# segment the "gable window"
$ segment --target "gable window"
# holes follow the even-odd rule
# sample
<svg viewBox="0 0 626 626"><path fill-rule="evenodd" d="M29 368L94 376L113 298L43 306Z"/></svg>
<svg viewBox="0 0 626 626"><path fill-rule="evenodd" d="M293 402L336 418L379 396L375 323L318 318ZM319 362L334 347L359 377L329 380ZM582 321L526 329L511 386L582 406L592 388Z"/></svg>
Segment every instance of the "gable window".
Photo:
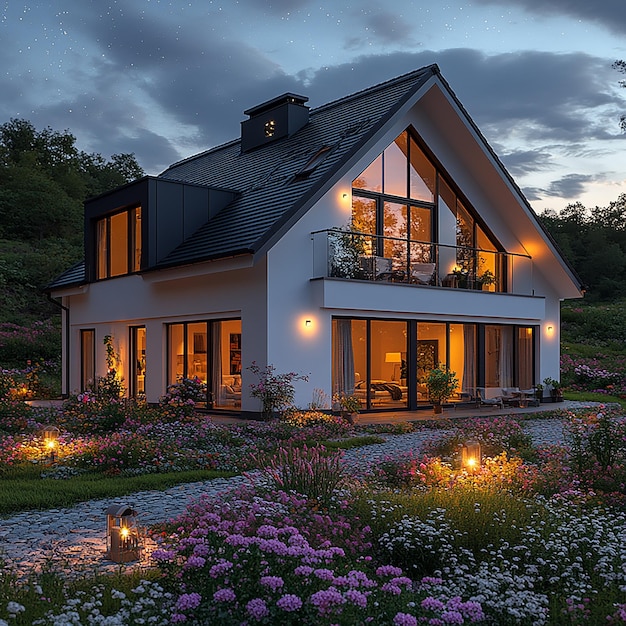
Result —
<svg viewBox="0 0 626 626"><path fill-rule="evenodd" d="M440 277L456 270L466 272L475 280L488 276L494 290L496 281L504 274L501 249L480 224L477 215L457 193L443 174L417 142L413 132L407 128L352 182L352 230L373 236L366 239L366 253L391 261L393 272L412 276L419 265L437 264Z"/></svg>
<svg viewBox="0 0 626 626"><path fill-rule="evenodd" d="M119 276L139 271L141 266L142 237L141 230L141 207L135 207L102 218L97 221L96 230L97 278L101 279Z"/></svg>

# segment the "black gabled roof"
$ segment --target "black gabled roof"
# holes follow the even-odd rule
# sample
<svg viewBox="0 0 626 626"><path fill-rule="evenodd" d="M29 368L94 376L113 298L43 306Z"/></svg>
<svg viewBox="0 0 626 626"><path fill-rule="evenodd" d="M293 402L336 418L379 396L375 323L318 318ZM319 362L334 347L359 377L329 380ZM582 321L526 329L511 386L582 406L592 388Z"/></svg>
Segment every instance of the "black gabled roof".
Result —
<svg viewBox="0 0 626 626"><path fill-rule="evenodd" d="M45 287L45 291L48 292L57 288L63 288L69 286L74 286L84 284L87 282L85 276L85 265L84 261L80 261L57 277L49 284Z"/></svg>
<svg viewBox="0 0 626 626"><path fill-rule="evenodd" d="M311 110L308 124L292 136L246 153L241 152L239 139L173 164L160 177L184 182L228 188L239 192L238 197L165 258L157 267L177 265L238 254L259 252L267 243L280 235L281 229L306 210L315 197L331 185L339 169L428 79L439 72L437 66L431 65ZM323 146L332 147L327 155L309 175L303 177L296 174Z"/></svg>
<svg viewBox="0 0 626 626"><path fill-rule="evenodd" d="M257 253L281 234L283 229L305 212L313 202L333 184L341 168L406 101L434 75L440 76L437 65L430 65L311 110L308 123L293 135L242 154L239 138L175 163L165 170L158 178L192 184L228 189L239 194L236 198L150 270L239 255ZM85 263L81 262L60 275L45 288L46 292L86 283ZM311 171L301 175L304 166L324 147L330 148ZM304 97L287 93L305 101Z"/></svg>

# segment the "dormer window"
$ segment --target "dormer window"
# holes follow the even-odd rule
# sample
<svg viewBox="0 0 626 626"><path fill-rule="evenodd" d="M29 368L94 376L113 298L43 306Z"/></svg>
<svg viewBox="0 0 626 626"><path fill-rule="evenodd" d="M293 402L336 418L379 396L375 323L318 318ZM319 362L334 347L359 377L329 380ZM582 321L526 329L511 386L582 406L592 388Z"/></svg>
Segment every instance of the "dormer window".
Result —
<svg viewBox="0 0 626 626"><path fill-rule="evenodd" d="M276 124L274 120L270 120L265 123L264 129L265 137L273 137L275 133L276 129Z"/></svg>
<svg viewBox="0 0 626 626"><path fill-rule="evenodd" d="M142 239L141 232L141 207L133 207L133 208L116 213L97 220L96 225L96 255L97 279L103 279L133 273L140 270L141 264Z"/></svg>

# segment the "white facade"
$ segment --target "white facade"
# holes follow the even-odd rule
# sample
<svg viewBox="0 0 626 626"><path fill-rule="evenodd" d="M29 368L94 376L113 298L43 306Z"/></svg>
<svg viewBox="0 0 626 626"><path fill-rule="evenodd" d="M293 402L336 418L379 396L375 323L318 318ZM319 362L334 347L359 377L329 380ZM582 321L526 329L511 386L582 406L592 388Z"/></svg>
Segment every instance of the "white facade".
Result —
<svg viewBox="0 0 626 626"><path fill-rule="evenodd" d="M296 405L303 407L310 403L315 389L332 396L332 319L338 317L433 322L516 325L535 328L535 383L549 377L559 379L559 300L582 296L578 284L547 236L542 232L522 196L449 93L434 79L415 94L391 120L337 170L332 184L307 200L308 206L257 253L91 282L81 287L58 288L54 293L69 311L69 377L64 386L70 392L79 392L81 372L80 330L95 329L96 341L96 376L106 374L104 335L111 335L120 358L120 372L126 380L129 375L129 327L146 326L146 400L156 403L167 387L167 324L228 319L241 319L242 396L241 411L245 414L260 411L260 403L249 395L249 385L255 381L246 369L254 362L262 366L272 363L278 373L291 371L309 376L308 382L297 382ZM509 268L509 293L323 277L318 270L323 263L313 233L349 223L352 209L352 182L405 129L412 126L508 252L532 257L526 267ZM445 243L445 214L440 215L440 243Z"/></svg>

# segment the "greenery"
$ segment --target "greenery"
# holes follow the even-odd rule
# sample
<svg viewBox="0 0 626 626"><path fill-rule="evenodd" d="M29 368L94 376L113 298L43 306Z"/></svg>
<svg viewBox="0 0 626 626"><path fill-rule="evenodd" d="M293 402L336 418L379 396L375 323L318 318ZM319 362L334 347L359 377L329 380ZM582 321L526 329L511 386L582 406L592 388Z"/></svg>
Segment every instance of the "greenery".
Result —
<svg viewBox="0 0 626 626"><path fill-rule="evenodd" d="M257 382L251 385L251 396L261 399L263 420L270 420L278 413L292 407L295 394L294 383L299 380L307 381L309 377L294 372L282 373L276 373L276 367L270 364L262 368L254 362L247 369L258 378Z"/></svg>
<svg viewBox="0 0 626 626"><path fill-rule="evenodd" d="M432 370L428 373L426 380L426 384L428 391L429 400L436 404L441 405L449 399L455 391L459 383L455 372L450 370L444 366L440 365Z"/></svg>
<svg viewBox="0 0 626 626"><path fill-rule="evenodd" d="M233 475L234 473L210 470L191 470L171 472L159 474L143 474L135 476L113 476L101 474L78 474L55 472L50 471L50 477L42 480L42 466L25 464L1 472L3 488L0 492L0 515L6 515L22 511L66 507L92 499L114 498L146 490L165 490L175 485Z"/></svg>
<svg viewBox="0 0 626 626"><path fill-rule="evenodd" d="M0 314L0 363L5 367L24 367L27 361L60 360L60 321L59 308L48 301L41 291L54 278L83 258L83 201L90 196L94 196L141 177L144 173L132 154L116 154L109 161L96 153L91 154L78 150L75 138L69 131L58 132L48 128L39 131L27 120L13 119L0 126L0 285L3 295L3 304Z"/></svg>

